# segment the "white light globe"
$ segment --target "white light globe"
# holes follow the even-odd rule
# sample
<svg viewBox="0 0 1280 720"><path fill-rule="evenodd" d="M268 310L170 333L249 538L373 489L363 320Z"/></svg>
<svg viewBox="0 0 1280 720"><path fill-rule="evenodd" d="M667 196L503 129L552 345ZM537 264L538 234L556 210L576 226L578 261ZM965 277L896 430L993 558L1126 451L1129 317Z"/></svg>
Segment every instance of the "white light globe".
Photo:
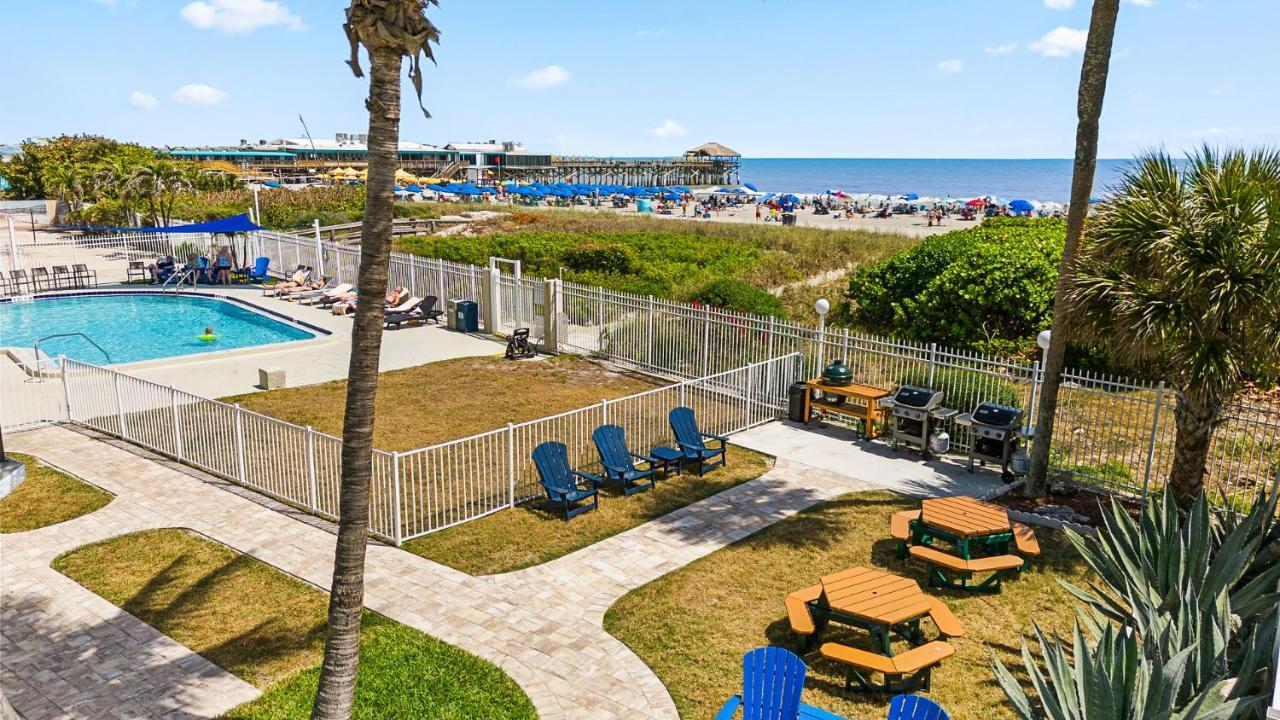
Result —
<svg viewBox="0 0 1280 720"><path fill-rule="evenodd" d="M828 313L830 309L830 304L828 300L823 297L815 302L814 309L820 315L824 315Z"/></svg>
<svg viewBox="0 0 1280 720"><path fill-rule="evenodd" d="M1048 349L1050 344L1051 332L1050 330L1042 330L1037 337L1037 345L1042 349Z"/></svg>

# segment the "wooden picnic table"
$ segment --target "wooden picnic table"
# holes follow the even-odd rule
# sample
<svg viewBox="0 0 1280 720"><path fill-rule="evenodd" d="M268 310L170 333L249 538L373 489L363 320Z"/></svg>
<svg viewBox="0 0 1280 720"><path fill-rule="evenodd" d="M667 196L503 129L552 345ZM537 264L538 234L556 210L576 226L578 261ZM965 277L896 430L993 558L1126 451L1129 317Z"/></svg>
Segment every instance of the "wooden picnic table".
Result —
<svg viewBox="0 0 1280 720"><path fill-rule="evenodd" d="M916 581L881 571L859 567L840 572L821 578L822 593L816 603L816 609L828 618L867 629L879 643L885 656L892 656L890 632L897 632L915 644L921 637L918 620L930 613L933 603L930 597L922 592Z"/></svg>
<svg viewBox="0 0 1280 720"><path fill-rule="evenodd" d="M840 386L826 385L821 377L806 381L804 417L806 425L810 420L813 409L842 414L861 419L864 423L866 439L874 439L877 434L875 422L883 414L877 401L891 395L890 391L869 385L855 384ZM816 390L826 395L833 395L846 399L840 403L812 399Z"/></svg>
<svg viewBox="0 0 1280 720"><path fill-rule="evenodd" d="M1003 507L964 496L922 500L920 518L914 525L913 538L918 542L923 541L922 534L943 539L954 544L960 556L967 560L971 559L972 542L976 541L997 547L1001 553L1007 552L1008 543L1012 538L1012 529L1007 510Z"/></svg>

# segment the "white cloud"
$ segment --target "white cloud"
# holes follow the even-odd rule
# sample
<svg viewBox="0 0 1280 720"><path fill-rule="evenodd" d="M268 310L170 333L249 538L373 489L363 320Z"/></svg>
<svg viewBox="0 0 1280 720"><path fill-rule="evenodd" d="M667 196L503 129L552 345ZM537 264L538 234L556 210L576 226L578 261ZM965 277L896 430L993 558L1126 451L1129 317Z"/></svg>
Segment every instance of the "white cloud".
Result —
<svg viewBox="0 0 1280 720"><path fill-rule="evenodd" d="M150 109L155 108L158 104L158 100L152 95L136 90L129 95L128 100L129 104L137 108L144 109Z"/></svg>
<svg viewBox="0 0 1280 720"><path fill-rule="evenodd" d="M530 72L518 81L519 85L529 89L543 89L566 83L570 80L570 73L561 66L553 64Z"/></svg>
<svg viewBox="0 0 1280 720"><path fill-rule="evenodd" d="M1038 40L1029 45L1030 49L1046 57L1066 57L1084 50L1087 38L1087 30L1070 28L1061 26L1048 32Z"/></svg>
<svg viewBox="0 0 1280 720"><path fill-rule="evenodd" d="M937 62L937 69L944 74L956 74L961 72L964 67L964 62L959 59L950 59Z"/></svg>
<svg viewBox="0 0 1280 720"><path fill-rule="evenodd" d="M302 20L285 6L272 0L197 0L184 6L179 14L182 19L198 29L214 29L229 33L240 33L249 32L260 27L281 26L293 31L306 30Z"/></svg>
<svg viewBox="0 0 1280 720"><path fill-rule="evenodd" d="M1212 96L1220 96L1223 92L1220 88L1214 87L1209 89L1208 93Z"/></svg>
<svg viewBox="0 0 1280 720"><path fill-rule="evenodd" d="M661 125L647 130L645 134L655 139L662 140L668 140L673 139L687 135L688 131L679 123L671 119L666 119Z"/></svg>
<svg viewBox="0 0 1280 720"><path fill-rule="evenodd" d="M1075 0L1044 0L1044 6L1049 9L1060 10L1069 9L1073 7Z"/></svg>
<svg viewBox="0 0 1280 720"><path fill-rule="evenodd" d="M228 93L214 87L204 84L188 84L176 89L172 95L173 100L180 103L209 106L218 104L228 97Z"/></svg>
<svg viewBox="0 0 1280 720"><path fill-rule="evenodd" d="M1016 41L1007 43L986 46L983 51L987 54L1010 54L1016 51L1018 44Z"/></svg>

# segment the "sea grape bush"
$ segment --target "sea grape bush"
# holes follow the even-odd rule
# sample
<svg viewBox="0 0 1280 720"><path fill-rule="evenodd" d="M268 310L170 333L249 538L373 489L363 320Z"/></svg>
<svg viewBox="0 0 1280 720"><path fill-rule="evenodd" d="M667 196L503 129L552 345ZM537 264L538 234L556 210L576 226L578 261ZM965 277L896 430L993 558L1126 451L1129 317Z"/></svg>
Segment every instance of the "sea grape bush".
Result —
<svg viewBox="0 0 1280 720"><path fill-rule="evenodd" d="M692 299L715 308L765 316L783 317L784 313L781 301L772 294L743 281L732 278L722 278L713 281L698 290Z"/></svg>
<svg viewBox="0 0 1280 720"><path fill-rule="evenodd" d="M839 317L872 332L1007 355L1025 353L1027 343L1051 323L1054 289L1065 236L1065 221L1057 219L994 218L978 226L928 238L915 247L878 264L861 268L851 279Z"/></svg>

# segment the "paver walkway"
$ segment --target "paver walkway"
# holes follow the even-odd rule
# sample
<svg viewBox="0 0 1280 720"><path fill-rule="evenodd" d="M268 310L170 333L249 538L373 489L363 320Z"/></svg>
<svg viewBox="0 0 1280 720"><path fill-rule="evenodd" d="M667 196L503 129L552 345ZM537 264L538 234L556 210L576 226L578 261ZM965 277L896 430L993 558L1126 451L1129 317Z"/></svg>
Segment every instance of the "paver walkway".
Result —
<svg viewBox="0 0 1280 720"><path fill-rule="evenodd" d="M212 716L253 696L254 690L188 652L176 657L173 643L49 568L49 562L62 551L94 540L147 528L187 527L326 589L330 581L335 536L158 463L70 430L52 427L6 437L11 450L32 454L117 495L114 501L96 513L52 527L3 537L4 685L19 688L10 700L33 720L52 707L65 717L167 717ZM656 676L625 646L602 630L604 612L624 593L816 503L840 494L875 487L875 483L782 460L766 475L542 566L500 576L474 577L388 546L370 546L366 577L367 607L496 663L523 687L542 718L677 718L673 701ZM59 674L68 690L48 690L43 682L49 670ZM92 659L109 655L117 664L95 673ZM150 714L136 715L137 702L152 709ZM180 679L169 674L174 664L186 672Z"/></svg>

